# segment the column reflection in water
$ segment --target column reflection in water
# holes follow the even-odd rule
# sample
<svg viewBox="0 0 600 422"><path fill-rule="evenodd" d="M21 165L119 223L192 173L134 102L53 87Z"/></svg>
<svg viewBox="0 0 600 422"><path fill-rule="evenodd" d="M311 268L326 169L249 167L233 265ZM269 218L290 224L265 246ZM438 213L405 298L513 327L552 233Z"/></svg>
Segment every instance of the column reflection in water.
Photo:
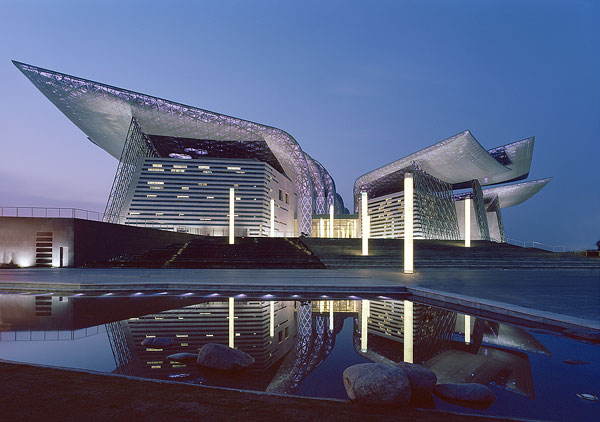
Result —
<svg viewBox="0 0 600 422"><path fill-rule="evenodd" d="M269 304L269 323L270 337L274 337L274 305L275 305L274 301L270 301Z"/></svg>
<svg viewBox="0 0 600 422"><path fill-rule="evenodd" d="M413 302L405 300L404 303L404 356L404 362L413 363Z"/></svg>
<svg viewBox="0 0 600 422"><path fill-rule="evenodd" d="M235 335L234 328L234 299L233 297L229 297L228 320L228 331L229 347L234 348L234 343L235 343L234 339Z"/></svg>
<svg viewBox="0 0 600 422"><path fill-rule="evenodd" d="M367 352L368 348L368 323L370 303L369 300L362 300L361 319L361 352Z"/></svg>
<svg viewBox="0 0 600 422"><path fill-rule="evenodd" d="M334 301L330 299L329 304L330 315L329 320L329 331L333 331L334 327L334 312L333 307Z"/></svg>
<svg viewBox="0 0 600 422"><path fill-rule="evenodd" d="M465 338L465 343L468 344L471 342L471 319L469 315L465 315L464 318L464 329L465 333L464 340Z"/></svg>

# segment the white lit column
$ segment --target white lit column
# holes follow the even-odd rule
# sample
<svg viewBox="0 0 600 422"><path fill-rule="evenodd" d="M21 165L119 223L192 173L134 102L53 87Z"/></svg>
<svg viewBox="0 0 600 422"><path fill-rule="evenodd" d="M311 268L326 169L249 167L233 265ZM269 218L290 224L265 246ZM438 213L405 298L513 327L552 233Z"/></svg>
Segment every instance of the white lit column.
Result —
<svg viewBox="0 0 600 422"><path fill-rule="evenodd" d="M406 173L404 176L404 273L408 274L412 274L414 270L413 257L413 231L414 209L413 173Z"/></svg>
<svg viewBox="0 0 600 422"><path fill-rule="evenodd" d="M329 326L329 331L333 331L334 327L334 317L333 304L333 300L330 300L329 303Z"/></svg>
<svg viewBox="0 0 600 422"><path fill-rule="evenodd" d="M324 221L323 218L320 218L319 223L319 237L323 238L324 237L325 237Z"/></svg>
<svg viewBox="0 0 600 422"><path fill-rule="evenodd" d="M271 199L270 202L270 237L275 237L275 206L274 199Z"/></svg>
<svg viewBox="0 0 600 422"><path fill-rule="evenodd" d="M269 312L269 323L270 337L274 337L274 301L270 301L269 304L270 307Z"/></svg>
<svg viewBox="0 0 600 422"><path fill-rule="evenodd" d="M334 236L334 205L330 205L329 212L329 238L333 238Z"/></svg>
<svg viewBox="0 0 600 422"><path fill-rule="evenodd" d="M404 303L404 330L403 334L404 352L404 362L413 363L413 302L405 300Z"/></svg>
<svg viewBox="0 0 600 422"><path fill-rule="evenodd" d="M229 204L229 244L234 244L234 211L235 195L234 188L230 188L229 193L230 193Z"/></svg>
<svg viewBox="0 0 600 422"><path fill-rule="evenodd" d="M362 255L368 255L368 247L369 227L368 202L367 193L362 191L361 198L361 206L362 228Z"/></svg>
<svg viewBox="0 0 600 422"><path fill-rule="evenodd" d="M235 335L234 330L234 299L233 297L229 297L229 311L228 315L229 335L229 346L230 348L234 348L234 339Z"/></svg>
<svg viewBox="0 0 600 422"><path fill-rule="evenodd" d="M370 311L370 304L369 300L362 300L361 305L362 310L361 311L361 352L367 352L368 325L368 319Z"/></svg>
<svg viewBox="0 0 600 422"><path fill-rule="evenodd" d="M471 236L470 231L470 216L471 202L471 198L467 197L464 202L465 211L464 214L465 236L465 247L470 247Z"/></svg>
<svg viewBox="0 0 600 422"><path fill-rule="evenodd" d="M470 315L465 315L464 318L465 342L466 344L470 344L471 340L471 319Z"/></svg>

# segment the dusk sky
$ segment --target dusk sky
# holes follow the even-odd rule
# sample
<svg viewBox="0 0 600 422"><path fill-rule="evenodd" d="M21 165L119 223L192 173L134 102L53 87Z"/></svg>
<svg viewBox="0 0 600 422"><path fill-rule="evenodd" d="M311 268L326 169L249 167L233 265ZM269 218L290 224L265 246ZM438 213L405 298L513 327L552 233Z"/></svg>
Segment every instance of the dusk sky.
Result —
<svg viewBox="0 0 600 422"><path fill-rule="evenodd" d="M1 152L0 167L0 206L75 207L103 212L118 161L96 146L13 66L11 59L280 128L290 133L311 156L325 164L348 208L352 210L352 186L357 176L468 129L486 149L532 136L536 137L530 180L551 176L554 180L528 202L502 211L508 238L590 250L600 238L600 6L599 0L532 1L341 1L337 2L245 1L0 1Z"/></svg>

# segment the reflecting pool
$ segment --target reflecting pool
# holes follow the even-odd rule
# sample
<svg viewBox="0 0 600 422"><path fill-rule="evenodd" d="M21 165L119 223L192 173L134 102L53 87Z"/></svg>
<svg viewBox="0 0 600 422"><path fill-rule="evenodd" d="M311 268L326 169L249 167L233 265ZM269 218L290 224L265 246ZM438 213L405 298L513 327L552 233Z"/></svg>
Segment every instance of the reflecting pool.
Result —
<svg viewBox="0 0 600 422"><path fill-rule="evenodd" d="M527 329L498 321L487 320L411 301L378 299L364 300L248 300L239 296L234 298L178 296L158 293L150 296L117 296L108 294L100 297L9 294L0 294L0 358L10 360L100 371L200 384L316 397L347 398L342 379L343 370L356 363L377 362L390 363L403 361L419 363L435 371L439 383L477 382L488 385L498 398L489 408L465 408L436 398L417 406L473 413L558 420L599 420L600 404L579 398L578 393L600 395L600 345L570 339L548 331ZM216 372L168 357L178 353L196 353L206 343L217 343L237 348L251 355L256 361L248 370L233 375Z"/></svg>

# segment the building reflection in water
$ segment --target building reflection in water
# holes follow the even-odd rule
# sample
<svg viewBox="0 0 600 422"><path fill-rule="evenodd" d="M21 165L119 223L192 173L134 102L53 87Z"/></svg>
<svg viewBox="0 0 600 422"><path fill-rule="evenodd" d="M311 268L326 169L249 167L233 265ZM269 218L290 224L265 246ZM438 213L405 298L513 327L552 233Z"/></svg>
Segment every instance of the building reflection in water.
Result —
<svg viewBox="0 0 600 422"><path fill-rule="evenodd" d="M151 378L178 378L184 381L291 394L297 391L302 382L329 356L346 318L353 320L353 343L350 350L373 362L395 362L404 361L420 363L434 371L440 382L468 382L491 383L514 393L533 398L534 392L529 359L525 352L549 354L548 350L526 331L518 327L467 316L417 303L390 300L252 301L233 300L217 301L177 297L129 298L94 298L15 295L0 295L0 340L23 339L35 332L36 341L55 337L38 334L57 330L76 331L90 327L105 326L116 364L115 372ZM206 342L231 345L253 356L257 360L252 368L240 374L230 375L203 370L195 365L173 361L167 356L183 352L195 354ZM161 339L160 345L144 345L146 339Z"/></svg>

